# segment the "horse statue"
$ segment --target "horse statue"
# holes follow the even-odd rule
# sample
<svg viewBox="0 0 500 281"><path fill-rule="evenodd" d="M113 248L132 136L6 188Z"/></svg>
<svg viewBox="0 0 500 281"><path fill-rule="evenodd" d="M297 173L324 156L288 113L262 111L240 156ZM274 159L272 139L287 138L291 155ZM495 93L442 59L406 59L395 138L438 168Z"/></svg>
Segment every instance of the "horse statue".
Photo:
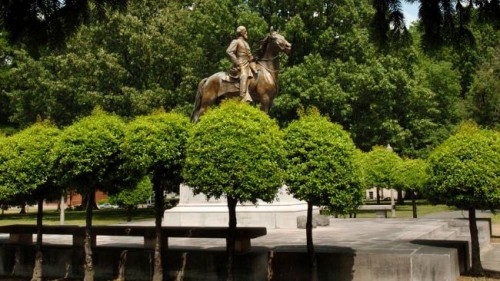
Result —
<svg viewBox="0 0 500 281"><path fill-rule="evenodd" d="M289 55L291 50L291 44L279 32L271 31L263 40L256 56L256 73L250 83L248 90L254 102L259 102L261 110L268 114L271 105L278 92L278 86L277 79L278 79L280 52L283 52ZM231 77L227 72L218 72L200 81L197 93L195 100L194 109L191 115L191 121L196 123L207 108L219 102L222 97L235 97L239 96L239 80Z"/></svg>

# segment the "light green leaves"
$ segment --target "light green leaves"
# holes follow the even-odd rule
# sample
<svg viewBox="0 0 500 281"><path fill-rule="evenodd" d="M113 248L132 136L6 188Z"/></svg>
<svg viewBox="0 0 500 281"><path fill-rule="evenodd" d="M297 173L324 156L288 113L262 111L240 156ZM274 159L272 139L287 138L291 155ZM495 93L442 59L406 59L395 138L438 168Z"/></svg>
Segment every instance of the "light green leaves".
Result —
<svg viewBox="0 0 500 281"><path fill-rule="evenodd" d="M166 113L163 111L158 111L150 115L137 117L126 126L124 141L121 145L123 156L126 160L124 165L125 169L151 175L157 180L170 182L172 186L167 186L171 189L176 189L181 182L180 175L181 170L185 157L185 147L188 134L188 130L191 124L188 118L176 113Z"/></svg>
<svg viewBox="0 0 500 281"><path fill-rule="evenodd" d="M360 181L360 172L356 156L356 149L348 134L339 125L332 123L325 117L321 117L316 110L306 115L301 116L299 120L292 122L285 130L285 136L287 152L286 171L286 183L290 191L297 199L306 201L318 206L326 206L338 213L349 213L361 203L363 192Z"/></svg>
<svg viewBox="0 0 500 281"><path fill-rule="evenodd" d="M54 185L54 164L51 155L53 146L56 141L59 131L54 125L49 122L39 122L9 137L0 137L0 198L6 198L17 194L28 195L38 189Z"/></svg>
<svg viewBox="0 0 500 281"><path fill-rule="evenodd" d="M187 185L193 187L196 193L204 192L208 197L232 196L240 201L247 201L256 202L257 198L269 202L275 198L277 190L283 183L283 173L281 166L284 154L284 147L281 133L277 124L261 111L246 104L230 100L222 104L219 108L213 109L206 113L191 131L186 150L186 164L183 173Z"/></svg>
<svg viewBox="0 0 500 281"><path fill-rule="evenodd" d="M427 164L424 160L420 159L403 159L403 161L399 161L392 171L393 182L395 188L400 188L404 190L422 193L425 186L428 180Z"/></svg>
<svg viewBox="0 0 500 281"><path fill-rule="evenodd" d="M57 165L59 174L64 182L74 184L79 187L92 188L100 187L103 191L110 187L101 185L108 179L117 175L117 166L119 165L120 145L123 139L125 124L119 117L105 113L101 110L97 109L89 116L81 119L63 130L54 148L55 165Z"/></svg>
<svg viewBox="0 0 500 281"><path fill-rule="evenodd" d="M437 202L441 202L463 208L498 208L500 204L500 132L480 129L474 123L464 123L456 133L439 146L429 157L430 173L431 179L427 190L430 198Z"/></svg>
<svg viewBox="0 0 500 281"><path fill-rule="evenodd" d="M384 147L376 146L369 152L363 155L362 160L362 166L364 170L365 182L366 186L370 188L374 187L387 188L395 188L394 183L393 172L394 168L398 165L401 160L395 152L391 151Z"/></svg>

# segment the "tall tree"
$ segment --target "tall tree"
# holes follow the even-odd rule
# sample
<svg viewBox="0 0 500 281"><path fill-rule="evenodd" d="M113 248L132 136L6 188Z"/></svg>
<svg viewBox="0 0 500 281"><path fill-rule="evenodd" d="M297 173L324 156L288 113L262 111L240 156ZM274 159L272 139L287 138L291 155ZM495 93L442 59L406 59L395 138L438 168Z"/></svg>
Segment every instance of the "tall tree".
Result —
<svg viewBox="0 0 500 281"><path fill-rule="evenodd" d="M417 218L416 192L421 195L424 191L424 188L428 180L427 164L424 160L420 159L413 159L407 158L399 162L396 167L392 170L392 176L394 180L394 185L399 189L401 189L409 193L412 201L412 212L413 218Z"/></svg>
<svg viewBox="0 0 500 281"><path fill-rule="evenodd" d="M64 0L4 0L0 2L0 20L9 32L9 39L13 42L21 42L28 46L32 53L38 55L40 50L39 47L58 47L62 46L67 38L83 23L88 22L90 14L91 7L95 7L99 15L103 15L105 7L124 8L126 7L127 0L95 0L91 1L87 0L80 1Z"/></svg>
<svg viewBox="0 0 500 281"><path fill-rule="evenodd" d="M97 108L90 116L83 118L64 129L54 147L54 159L58 174L66 185L77 187L79 193L87 196L84 250L85 254L84 271L84 281L94 281L94 272L92 256L92 213L94 205L96 188L113 193L126 186L126 180L131 176L121 173L122 158L120 146L123 140L125 124L119 117L105 113Z"/></svg>
<svg viewBox="0 0 500 281"><path fill-rule="evenodd" d="M363 190L360 180L360 168L356 159L356 148L349 136L339 125L331 123L327 118L321 117L318 111L315 109L307 115L303 113L299 120L292 122L285 130L285 138L287 150L286 172L285 181L290 191L296 199L306 201L308 206L306 227L307 247L310 265L310 280L318 280L317 263L312 234L312 219L313 206L326 206L333 212L341 214L353 213L362 202Z"/></svg>
<svg viewBox="0 0 500 281"><path fill-rule="evenodd" d="M474 77L471 87L467 96L467 105L469 109L469 115L480 125L492 128L500 128L500 43L495 49L489 60L482 63Z"/></svg>
<svg viewBox="0 0 500 281"><path fill-rule="evenodd" d="M36 60L24 52L20 51L15 53L14 60L14 66L9 71L8 85L5 90L9 96L13 111L10 119L23 126L27 126L35 121L38 116L49 118L61 126L69 125L80 117L89 115L94 107L99 105L106 109L125 116L130 115L131 102L122 91L123 84L129 77L123 68L118 64L115 56L104 51L80 53L67 53L59 55L48 55Z"/></svg>
<svg viewBox="0 0 500 281"><path fill-rule="evenodd" d="M57 184L57 180L54 176L55 170L53 159L51 155L53 147L59 133L59 129L49 122L39 122L7 138L7 141L0 146L0 192L2 200L15 196L20 197L25 199L30 197L36 200L38 208L37 217L37 235L35 259L35 263L33 268L32 281L41 281L43 276L42 267L42 243L43 235L42 231L43 209L43 205L44 199L50 198L57 194L60 194L61 188Z"/></svg>
<svg viewBox="0 0 500 281"><path fill-rule="evenodd" d="M165 191L173 191L178 192L179 185L182 181L181 170L184 164L185 156L185 148L190 122L188 118L179 114L160 111L150 115L137 117L126 126L124 141L121 145L123 152L123 157L127 160L124 166L125 170L132 171L136 171L140 174L151 176L155 199L155 226L156 236L154 260L154 270L153 281L164 281L163 270L162 251L162 232L161 228L164 211L164 195Z"/></svg>
<svg viewBox="0 0 500 281"><path fill-rule="evenodd" d="M498 28L500 21L500 2L495 0L492 1L488 0L466 1L464 6L463 1L453 0L405 0L406 2L419 4L419 9L420 27L423 31L421 41L424 48L430 51L440 47L444 44L453 44L453 41L460 39L469 41L475 39L467 25L470 21L473 13L477 14L478 18L484 23L491 24ZM404 18L402 14L402 5L400 0L374 0L373 5L377 12L374 15L373 26L376 34L386 35L389 32L393 32L404 26ZM380 39L388 39L381 36L379 36Z"/></svg>
<svg viewBox="0 0 500 281"><path fill-rule="evenodd" d="M372 10L367 0L358 1L348 0L335 1L329 0L318 0L310 1L306 0L292 1L283 1L273 0L269 1L257 0L249 0L249 5L252 10L258 12L266 21L268 25L283 29L286 36L294 47L288 61L289 66L300 63L308 54L318 52L331 58L347 58L351 56L357 58L356 54L362 53L368 35L363 28L370 19Z"/></svg>
<svg viewBox="0 0 500 281"><path fill-rule="evenodd" d="M372 36L375 42L384 48L388 46L390 41L402 39L400 38L409 36L404 20L404 16L402 12L401 0L381 0L379 1L373 1L373 6L375 9L375 13L372 20Z"/></svg>
<svg viewBox="0 0 500 281"><path fill-rule="evenodd" d="M192 129L187 143L186 154L186 162L183 172L186 184L192 187L195 194L203 193L209 198L219 199L226 196L229 214L229 232L227 242L227 253L228 257L227 272L227 280L233 280L233 261L237 221L236 216L236 206L238 202L251 202L255 204L259 198L267 203L274 200L278 190L283 185L283 172L281 167L284 155L284 144L281 133L277 124L261 111L246 104L230 100L223 103L219 108L208 111Z"/></svg>
<svg viewBox="0 0 500 281"><path fill-rule="evenodd" d="M430 180L426 190L429 199L434 203L442 202L468 211L472 255L471 274L484 275L480 257L480 250L476 220L476 209L495 209L500 207L500 183L499 179L500 169L500 132L481 129L474 123L464 123L458 130L456 134L450 137L434 150L428 159L430 175Z"/></svg>
<svg viewBox="0 0 500 281"><path fill-rule="evenodd" d="M394 185L393 170L401 160L397 154L390 149L380 146L375 146L371 151L363 155L361 159L365 183L368 188L373 188L374 186L377 190L376 199L377 197L377 204L380 204L380 194L379 192L381 188L391 189L395 187Z"/></svg>

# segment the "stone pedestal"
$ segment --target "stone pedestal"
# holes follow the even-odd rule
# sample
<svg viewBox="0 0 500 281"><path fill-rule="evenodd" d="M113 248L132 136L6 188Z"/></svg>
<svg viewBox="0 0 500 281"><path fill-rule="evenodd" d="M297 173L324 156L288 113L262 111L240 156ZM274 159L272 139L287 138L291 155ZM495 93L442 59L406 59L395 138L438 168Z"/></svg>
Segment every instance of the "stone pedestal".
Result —
<svg viewBox="0 0 500 281"><path fill-rule="evenodd" d="M237 225L242 227L255 226L265 227L269 229L297 228L297 216L307 215L307 203L295 199L286 192L286 187L283 187L279 190L278 199L271 204L259 201L257 205L253 205L252 203L238 204L236 208L237 220ZM165 211L163 225L168 226L228 226L228 213L227 202L225 199L213 200L215 199L208 200L204 194L194 195L191 188L181 184L180 191L179 204L175 207ZM314 209L314 213L319 213L318 209Z"/></svg>

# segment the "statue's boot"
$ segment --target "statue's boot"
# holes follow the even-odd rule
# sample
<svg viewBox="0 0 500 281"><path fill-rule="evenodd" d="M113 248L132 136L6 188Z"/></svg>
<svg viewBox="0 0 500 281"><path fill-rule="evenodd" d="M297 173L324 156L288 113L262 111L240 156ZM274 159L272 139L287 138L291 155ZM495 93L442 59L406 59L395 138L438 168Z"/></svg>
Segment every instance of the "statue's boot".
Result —
<svg viewBox="0 0 500 281"><path fill-rule="evenodd" d="M240 95L241 101L246 102L253 102L253 101L249 93L248 88L249 80L247 76L241 76L240 79Z"/></svg>

